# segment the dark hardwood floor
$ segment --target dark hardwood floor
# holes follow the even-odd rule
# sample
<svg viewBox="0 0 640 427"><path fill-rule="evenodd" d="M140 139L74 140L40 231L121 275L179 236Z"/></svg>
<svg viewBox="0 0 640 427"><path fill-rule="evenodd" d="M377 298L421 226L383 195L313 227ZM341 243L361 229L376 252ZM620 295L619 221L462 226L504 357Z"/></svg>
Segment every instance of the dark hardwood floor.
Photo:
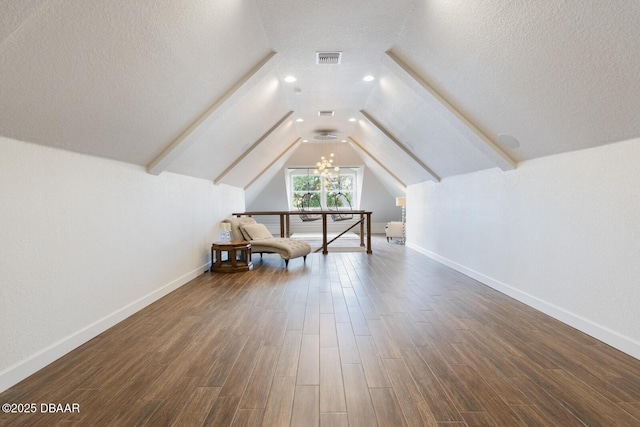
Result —
<svg viewBox="0 0 640 427"><path fill-rule="evenodd" d="M208 272L119 324L0 395L0 403L78 403L79 413L0 414L0 426L287 426L501 426L640 426L640 362L606 345L407 248L376 237L373 255L350 253L311 254L304 266L301 259L292 260L287 271L278 256L254 257L255 271L224 275Z"/></svg>

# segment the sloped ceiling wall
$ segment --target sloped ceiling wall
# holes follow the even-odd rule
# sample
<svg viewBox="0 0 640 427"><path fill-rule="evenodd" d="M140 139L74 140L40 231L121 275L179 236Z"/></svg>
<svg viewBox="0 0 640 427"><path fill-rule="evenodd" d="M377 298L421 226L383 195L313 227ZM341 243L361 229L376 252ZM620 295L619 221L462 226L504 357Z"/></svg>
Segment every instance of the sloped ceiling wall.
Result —
<svg viewBox="0 0 640 427"><path fill-rule="evenodd" d="M640 4L633 0L611 1L586 0L548 1L491 1L485 2L431 1L418 2L413 18L392 51L491 137L503 133L515 136L520 143L520 148L501 147L513 158L519 161L633 138L640 134L640 122L636 119L640 110L640 57L636 54L640 48L637 28L640 23Z"/></svg>
<svg viewBox="0 0 640 427"><path fill-rule="evenodd" d="M146 166L231 88L238 79L270 52L259 17L251 1L157 1L73 2L51 0L31 3L29 11L15 11L13 28L0 42L0 62L2 69L0 80L0 131L6 136ZM23 1L4 1L2 12L10 11Z"/></svg>
<svg viewBox="0 0 640 427"><path fill-rule="evenodd" d="M175 172L246 188L247 194L256 194L281 169L294 150L307 150L318 130L329 129L349 144L389 191L397 194L408 185L491 168L514 169L518 161L605 144L640 136L640 36L640 5L636 0L500 1L472 2L429 0L323 2L259 0L191 0L125 1L3 0L0 4L0 135L145 166L150 173ZM315 51L340 50L344 56L341 65L315 65ZM318 117L317 110L334 110L333 118ZM362 82L365 73L376 77L372 82ZM298 79L293 84L283 80L290 74Z"/></svg>

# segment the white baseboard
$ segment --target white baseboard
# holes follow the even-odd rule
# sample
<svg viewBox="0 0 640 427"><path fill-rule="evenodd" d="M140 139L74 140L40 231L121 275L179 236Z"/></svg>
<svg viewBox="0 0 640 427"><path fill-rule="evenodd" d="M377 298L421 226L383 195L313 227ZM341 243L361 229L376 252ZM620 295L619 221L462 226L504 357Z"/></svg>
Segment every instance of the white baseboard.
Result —
<svg viewBox="0 0 640 427"><path fill-rule="evenodd" d="M439 255L412 243L407 243L407 246L457 271L482 283L529 306L554 318L619 350L635 358L640 360L640 342L601 325L595 323L590 320L515 288Z"/></svg>
<svg viewBox="0 0 640 427"><path fill-rule="evenodd" d="M164 286L117 310L51 345L28 358L0 372L0 392L4 391L83 344L130 316L175 290L203 273L210 265L206 264L178 278Z"/></svg>

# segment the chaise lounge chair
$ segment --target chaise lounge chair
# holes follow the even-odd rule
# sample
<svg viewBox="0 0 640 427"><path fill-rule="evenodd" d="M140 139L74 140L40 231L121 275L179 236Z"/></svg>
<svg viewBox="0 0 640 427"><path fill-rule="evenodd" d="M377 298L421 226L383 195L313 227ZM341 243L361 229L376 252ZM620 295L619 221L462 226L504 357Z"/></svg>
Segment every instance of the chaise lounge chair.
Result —
<svg viewBox="0 0 640 427"><path fill-rule="evenodd" d="M252 253L270 253L276 253L280 255L285 262L285 267L288 267L289 260L295 258L302 256L304 261L312 249L308 243L288 238L274 237L263 224L257 223L252 217L243 217L239 218L229 218L222 221L231 225L232 240L244 240L251 243L251 249Z"/></svg>

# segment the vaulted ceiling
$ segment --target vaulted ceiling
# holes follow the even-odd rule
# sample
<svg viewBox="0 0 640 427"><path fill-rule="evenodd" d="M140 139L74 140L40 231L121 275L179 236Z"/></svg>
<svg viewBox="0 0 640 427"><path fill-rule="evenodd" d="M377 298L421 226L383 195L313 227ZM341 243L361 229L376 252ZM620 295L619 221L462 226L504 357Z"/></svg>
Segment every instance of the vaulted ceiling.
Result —
<svg viewBox="0 0 640 427"><path fill-rule="evenodd" d="M327 133L349 145L381 181L397 187L490 168L515 169L519 161L640 137L640 3L634 0L503 1L466 2L457 0L330 0L322 3L305 0L150 0L130 1L0 0L0 135L145 166L149 173L175 172L250 189L273 177L293 154L314 163L319 133ZM340 64L316 64L316 52L341 52ZM319 117L318 111L334 111L332 116Z"/></svg>

